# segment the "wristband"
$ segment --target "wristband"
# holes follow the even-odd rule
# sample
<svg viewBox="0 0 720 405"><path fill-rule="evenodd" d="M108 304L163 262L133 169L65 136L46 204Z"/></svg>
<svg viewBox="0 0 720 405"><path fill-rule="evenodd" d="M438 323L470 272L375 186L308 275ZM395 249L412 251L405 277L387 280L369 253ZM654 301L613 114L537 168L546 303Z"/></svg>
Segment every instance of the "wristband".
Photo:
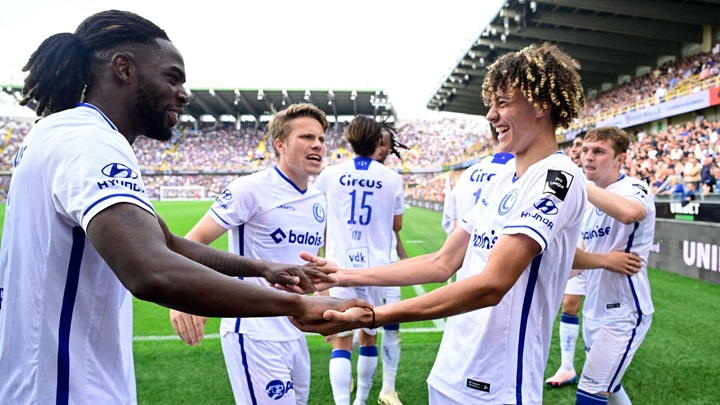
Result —
<svg viewBox="0 0 720 405"><path fill-rule="evenodd" d="M375 329L375 314L374 309L371 308L370 310L372 314L372 319L370 327L370 329Z"/></svg>

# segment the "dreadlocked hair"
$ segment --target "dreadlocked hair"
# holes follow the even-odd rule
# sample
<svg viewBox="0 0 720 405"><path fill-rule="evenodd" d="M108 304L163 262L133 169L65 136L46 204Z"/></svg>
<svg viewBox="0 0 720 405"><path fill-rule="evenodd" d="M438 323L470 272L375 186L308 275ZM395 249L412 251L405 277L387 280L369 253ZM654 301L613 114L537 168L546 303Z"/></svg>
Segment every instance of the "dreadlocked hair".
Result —
<svg viewBox="0 0 720 405"><path fill-rule="evenodd" d="M23 68L23 72L29 72L22 91L23 97L19 104L26 105L33 99L37 100L36 114L40 116L65 110L73 107L82 100L85 89L88 84L91 72L91 57L97 52L110 49L119 45L129 43L154 46L156 39L169 40L167 34L152 22L131 12L112 10L108 10L90 16L79 25L75 33L61 33L53 35L43 41Z"/></svg>
<svg viewBox="0 0 720 405"><path fill-rule="evenodd" d="M399 152L398 148L408 150L409 148L405 145L399 142L396 138L397 130L385 121L381 123L382 130L387 131L390 135L390 152L398 158L401 159L401 156Z"/></svg>
<svg viewBox="0 0 720 405"><path fill-rule="evenodd" d="M544 42L541 46L531 45L516 52L506 54L497 59L489 68L482 89L482 95L485 106L490 106L495 92L499 89L503 89L509 92L517 90L533 105L544 110L549 110L554 127L567 128L574 118L578 117L585 105L584 94L579 73L580 66L578 62L554 45Z"/></svg>

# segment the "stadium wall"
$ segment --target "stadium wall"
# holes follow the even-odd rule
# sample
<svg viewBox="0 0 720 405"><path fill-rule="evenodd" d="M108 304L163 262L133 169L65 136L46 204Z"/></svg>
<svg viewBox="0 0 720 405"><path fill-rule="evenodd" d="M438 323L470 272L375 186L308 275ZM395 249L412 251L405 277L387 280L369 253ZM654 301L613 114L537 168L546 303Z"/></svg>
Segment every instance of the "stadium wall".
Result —
<svg viewBox="0 0 720 405"><path fill-rule="evenodd" d="M654 268L713 283L720 284L720 224L707 222L696 222L691 219L692 215L686 213L682 215L683 220L656 218L655 239L649 257L649 266ZM439 211L443 210L443 202L417 199L406 197L406 203L413 206ZM660 211L670 211L669 202L658 203ZM697 204L696 205L716 208L718 204ZM720 210L712 209L713 213Z"/></svg>

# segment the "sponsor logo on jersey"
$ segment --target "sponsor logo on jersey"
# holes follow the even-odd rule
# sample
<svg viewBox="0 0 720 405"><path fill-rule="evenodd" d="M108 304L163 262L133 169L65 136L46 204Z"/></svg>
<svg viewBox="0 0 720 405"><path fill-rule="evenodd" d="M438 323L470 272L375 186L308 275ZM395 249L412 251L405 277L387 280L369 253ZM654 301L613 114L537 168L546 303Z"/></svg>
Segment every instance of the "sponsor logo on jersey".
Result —
<svg viewBox="0 0 720 405"><path fill-rule="evenodd" d="M126 165L121 163L110 163L102 168L101 173L107 177L118 179L135 179L139 177L137 173Z"/></svg>
<svg viewBox="0 0 720 405"><path fill-rule="evenodd" d="M490 181L492 177L496 176L496 173L488 173L483 171L483 169L475 169L470 175L470 181L475 183L479 182Z"/></svg>
<svg viewBox="0 0 720 405"><path fill-rule="evenodd" d="M296 210L293 206L284 204L277 207L279 209L285 209L294 212Z"/></svg>
<svg viewBox="0 0 720 405"><path fill-rule="evenodd" d="M484 199L481 199L481 201L484 206L488 206L489 204L486 199L482 198Z"/></svg>
<svg viewBox="0 0 720 405"><path fill-rule="evenodd" d="M543 192L553 194L563 202L565 198L574 178L574 176L568 172L560 170L548 170L544 187Z"/></svg>
<svg viewBox="0 0 720 405"><path fill-rule="evenodd" d="M319 223L323 223L325 219L325 211L322 205L318 203L314 203L313 208L313 213L314 217Z"/></svg>
<svg viewBox="0 0 720 405"><path fill-rule="evenodd" d="M547 198L543 198L534 204L534 207L546 215L556 215L559 211L557 207L551 199Z"/></svg>
<svg viewBox="0 0 720 405"><path fill-rule="evenodd" d="M622 307L620 303L611 303L606 305L606 309L614 309Z"/></svg>
<svg viewBox="0 0 720 405"><path fill-rule="evenodd" d="M466 384L467 387L473 389L485 392L490 392L490 384L488 383L478 381L470 379L467 379Z"/></svg>
<svg viewBox="0 0 720 405"><path fill-rule="evenodd" d="M346 256L346 268L365 268L369 267L369 251L367 247L357 248L347 249L345 254Z"/></svg>
<svg viewBox="0 0 720 405"><path fill-rule="evenodd" d="M2 308L2 302L3 298L4 288L0 288L0 311Z"/></svg>
<svg viewBox="0 0 720 405"><path fill-rule="evenodd" d="M315 246L321 246L323 243L323 237L316 231L314 235L308 232L298 231L290 229L287 233L280 228L278 228L269 235L277 245L287 239L287 244L295 244Z"/></svg>
<svg viewBox="0 0 720 405"><path fill-rule="evenodd" d="M343 186L349 186L353 187L357 186L367 188L374 188L378 189L382 188L382 181L380 180L369 179L359 178L354 178L349 174L343 174L339 179L339 183Z"/></svg>
<svg viewBox="0 0 720 405"><path fill-rule="evenodd" d="M640 184L634 183L632 184L633 188L634 188L640 192L641 192L646 195L648 194L648 190L642 185Z"/></svg>
<svg viewBox="0 0 720 405"><path fill-rule="evenodd" d="M528 217L542 223L550 229L552 229L554 224L549 219L544 217L538 213L534 213L522 212L521 215L522 218L526 218Z"/></svg>
<svg viewBox="0 0 720 405"><path fill-rule="evenodd" d="M512 208L515 204L517 200L518 194L518 189L514 189L504 196L501 200L498 207L498 214L502 216L506 215Z"/></svg>
<svg viewBox="0 0 720 405"><path fill-rule="evenodd" d="M232 199L232 194L230 190L226 188L220 194L216 199L216 203L217 205L225 210L228 210L229 208L225 201L228 201Z"/></svg>
<svg viewBox="0 0 720 405"><path fill-rule="evenodd" d="M596 229L592 229L588 231L581 231L581 235L583 238L583 240L589 240L602 237L609 236L611 231L611 227L607 227L603 228L598 226Z"/></svg>
<svg viewBox="0 0 720 405"><path fill-rule="evenodd" d="M280 399L287 393L294 388L293 382L289 380L286 384L279 380L271 380L266 386L265 390L269 398L276 400Z"/></svg>
<svg viewBox="0 0 720 405"><path fill-rule="evenodd" d="M496 242L498 237L493 229L489 233L485 232L481 234L478 234L477 231L473 233L473 238L472 243L473 247L490 250Z"/></svg>
<svg viewBox="0 0 720 405"><path fill-rule="evenodd" d="M223 200L228 200L232 199L232 192L228 189L227 188L223 190L220 196Z"/></svg>
<svg viewBox="0 0 720 405"><path fill-rule="evenodd" d="M142 188L136 183L131 181L116 179L112 179L114 180L109 180L97 182L98 189L102 189L112 187L123 187L135 192L145 194L146 190Z"/></svg>

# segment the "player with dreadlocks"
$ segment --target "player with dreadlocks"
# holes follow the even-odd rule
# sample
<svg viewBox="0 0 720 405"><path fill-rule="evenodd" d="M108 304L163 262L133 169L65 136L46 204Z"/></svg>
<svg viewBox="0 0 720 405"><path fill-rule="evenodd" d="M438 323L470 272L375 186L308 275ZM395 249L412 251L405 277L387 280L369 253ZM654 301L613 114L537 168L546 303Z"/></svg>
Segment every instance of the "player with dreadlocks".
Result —
<svg viewBox="0 0 720 405"><path fill-rule="evenodd" d="M29 132L15 157L0 251L0 396L3 403L22 404L36 403L81 404L136 403L132 345L132 305L128 290L137 297L183 311L206 316L252 317L289 315L318 320L327 308L343 309L361 302L283 293L235 279L241 276L261 276L303 292L313 290L310 278L297 266L272 264L216 250L171 234L149 200L131 144L140 135L168 141L188 99L183 58L162 29L134 13L110 10L90 16L72 33L55 34L44 41L31 57L24 70L29 72L24 89L23 105L37 99L37 114L44 117ZM322 278L316 271L311 277Z"/></svg>
<svg viewBox="0 0 720 405"><path fill-rule="evenodd" d="M376 308L372 311L350 309L344 312L327 312L323 323L294 322L303 330L329 334L360 327L371 328L394 323L449 317L435 364L428 379L430 404L496 403L509 404L542 404L543 374L551 341L552 327L572 265L587 195L580 170L571 160L560 152L555 137L555 129L567 126L585 104L577 63L553 45L543 44L503 55L490 66L483 85L483 99L490 108L486 118L497 131L501 150L514 154L515 172L495 185L495 191L471 209L437 252L374 268L339 270L332 286L387 285L409 285L445 281L456 272L458 281L421 296ZM306 260L331 268L338 265L305 253Z"/></svg>

